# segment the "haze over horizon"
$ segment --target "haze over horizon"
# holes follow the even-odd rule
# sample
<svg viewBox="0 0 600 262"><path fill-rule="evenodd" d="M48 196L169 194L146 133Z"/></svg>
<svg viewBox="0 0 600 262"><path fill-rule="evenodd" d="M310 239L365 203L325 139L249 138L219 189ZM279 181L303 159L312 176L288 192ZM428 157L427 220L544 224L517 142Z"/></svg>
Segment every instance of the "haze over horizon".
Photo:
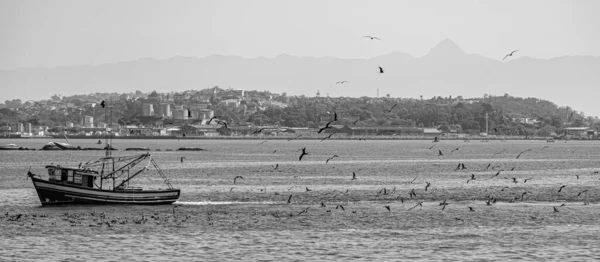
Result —
<svg viewBox="0 0 600 262"><path fill-rule="evenodd" d="M526 58L547 59L569 56L589 56L600 57L600 35L596 33L600 24L600 19L594 13L600 6L598 1L372 1L175 1L136 1L0 1L0 34L5 36L0 45L0 71L30 68L58 68L67 66L102 65L151 58L161 60L179 57L208 57L212 55L237 56L245 58L274 58L280 56L355 59L364 59L395 55L397 51L420 59L428 54L432 48L445 39L449 39L467 54L476 54L499 62L510 50L520 50L506 62L515 63ZM463 89L454 85L451 91L443 86L430 92L441 96L454 95L470 96L488 94L500 95L506 93L517 96L534 96L596 116L600 115L600 108L591 97L600 93L588 82L577 92L564 92L567 87L516 93L502 87L477 90ZM25 99L46 92L43 86L40 90L1 92L0 101L17 98ZM382 90L382 96L390 92L392 96L417 97L410 92ZM383 41L363 39L364 35L379 36ZM306 89L306 95L314 95L314 89ZM297 88L290 85L288 93L294 93ZM214 84L224 84L222 79L214 79ZM57 91L70 96L74 91ZM199 90L208 86L190 87ZM572 84L579 84L574 76ZM324 92L324 87L316 87ZM162 92L175 90L156 90Z"/></svg>

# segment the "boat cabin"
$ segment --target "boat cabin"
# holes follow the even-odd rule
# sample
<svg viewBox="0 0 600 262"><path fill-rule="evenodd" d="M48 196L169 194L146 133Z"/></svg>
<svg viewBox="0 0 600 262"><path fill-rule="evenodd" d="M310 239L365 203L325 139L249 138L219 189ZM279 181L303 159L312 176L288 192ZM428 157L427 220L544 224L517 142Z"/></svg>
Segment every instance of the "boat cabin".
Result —
<svg viewBox="0 0 600 262"><path fill-rule="evenodd" d="M50 182L59 183L70 184L90 188L94 188L94 181L99 175L96 171L87 169L72 168L66 167L56 166L50 165L45 167L48 171L49 179Z"/></svg>

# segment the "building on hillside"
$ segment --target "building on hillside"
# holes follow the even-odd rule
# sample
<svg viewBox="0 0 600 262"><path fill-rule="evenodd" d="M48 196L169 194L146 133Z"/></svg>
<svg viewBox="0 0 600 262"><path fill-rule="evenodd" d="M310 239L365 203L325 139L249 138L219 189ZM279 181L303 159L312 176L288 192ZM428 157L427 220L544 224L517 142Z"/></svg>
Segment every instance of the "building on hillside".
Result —
<svg viewBox="0 0 600 262"><path fill-rule="evenodd" d="M158 116L165 117L172 117L172 112L169 103L162 103L159 105L158 112Z"/></svg>
<svg viewBox="0 0 600 262"><path fill-rule="evenodd" d="M142 115L145 116L154 116L154 108L153 104L149 103L143 103L142 106Z"/></svg>
<svg viewBox="0 0 600 262"><path fill-rule="evenodd" d="M191 112L191 118L194 119L209 119L213 117L214 116L214 112L213 110L205 109L192 109Z"/></svg>
<svg viewBox="0 0 600 262"><path fill-rule="evenodd" d="M225 99L227 100L222 100L218 103L221 104L222 104L228 107L238 107L240 104L240 99Z"/></svg>
<svg viewBox="0 0 600 262"><path fill-rule="evenodd" d="M568 128L564 128L564 134L568 136L583 137L589 137L597 135L595 129L588 127L566 127Z"/></svg>
<svg viewBox="0 0 600 262"><path fill-rule="evenodd" d="M33 133L32 124L28 122L26 122L25 124L24 122L23 133Z"/></svg>
<svg viewBox="0 0 600 262"><path fill-rule="evenodd" d="M16 133L24 133L24 127L23 123L16 123L15 125L15 129L14 129Z"/></svg>
<svg viewBox="0 0 600 262"><path fill-rule="evenodd" d="M92 116L85 116L84 119L84 127L91 128L95 127L94 126L94 120Z"/></svg>
<svg viewBox="0 0 600 262"><path fill-rule="evenodd" d="M173 119L178 120L187 120L189 114L187 109L179 108L177 108L172 111Z"/></svg>

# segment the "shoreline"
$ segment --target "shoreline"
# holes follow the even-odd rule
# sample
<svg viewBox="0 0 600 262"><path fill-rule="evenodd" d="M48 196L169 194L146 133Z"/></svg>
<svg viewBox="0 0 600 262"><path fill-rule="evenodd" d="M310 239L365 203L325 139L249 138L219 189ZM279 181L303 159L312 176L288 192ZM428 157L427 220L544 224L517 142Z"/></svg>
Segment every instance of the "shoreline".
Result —
<svg viewBox="0 0 600 262"><path fill-rule="evenodd" d="M217 136L213 137L209 136L188 136L184 137L172 136L114 136L110 139L152 140L323 140L325 137L282 137L260 136ZM546 137L533 137L529 138L521 137L468 137L464 138L456 137L448 137L438 136L439 140L450 140L454 141L461 140L468 142L474 141L487 142L491 140L498 141L517 140L515 141L530 140L544 140L549 142L558 141L567 141L571 140L582 141L595 141L600 139L557 139ZM432 140L434 136L430 137L402 136L354 136L350 137L335 137L327 138L327 140ZM46 136L42 137L0 137L0 140L5 139L65 139L61 136ZM74 139L103 140L107 137L99 136L73 136L67 138Z"/></svg>

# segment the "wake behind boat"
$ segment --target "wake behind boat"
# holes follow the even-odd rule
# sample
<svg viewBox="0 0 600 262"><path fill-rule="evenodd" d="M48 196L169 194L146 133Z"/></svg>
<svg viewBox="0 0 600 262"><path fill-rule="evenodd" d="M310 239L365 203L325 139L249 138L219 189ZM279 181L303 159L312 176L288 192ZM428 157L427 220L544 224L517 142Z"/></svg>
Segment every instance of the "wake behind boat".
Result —
<svg viewBox="0 0 600 262"><path fill-rule="evenodd" d="M163 204L170 204L178 200L180 193L180 189L173 188L170 182L149 153L129 156L113 157L111 153L112 149L108 134L106 138L105 156L95 161L90 161L83 165L81 164L77 167L65 167L58 165L46 165L48 178L44 179L28 170L27 176L31 178L42 206L72 204L148 204L152 205ZM167 188L163 189L147 190L140 187L133 187L129 185L133 179L138 178L145 173L150 173L158 175L162 178ZM75 147L68 144L53 142L62 149L70 149ZM112 130L108 128L106 134Z"/></svg>

